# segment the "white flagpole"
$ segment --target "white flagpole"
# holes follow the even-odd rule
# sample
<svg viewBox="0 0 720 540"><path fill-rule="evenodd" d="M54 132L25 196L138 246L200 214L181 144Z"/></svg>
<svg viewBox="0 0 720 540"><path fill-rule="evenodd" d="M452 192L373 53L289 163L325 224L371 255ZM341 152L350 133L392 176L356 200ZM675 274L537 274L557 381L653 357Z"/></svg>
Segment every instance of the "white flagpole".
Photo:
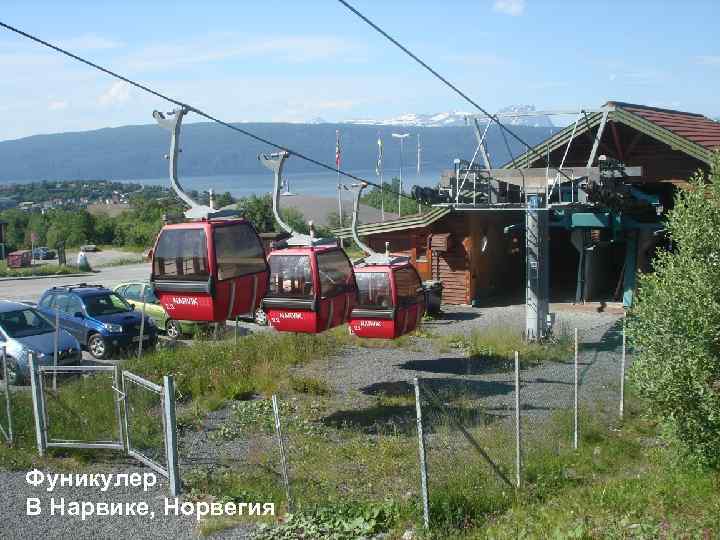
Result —
<svg viewBox="0 0 720 540"><path fill-rule="evenodd" d="M378 135L378 154L377 169L376 171L380 178L381 209L381 221L385 221L384 208L384 196L383 173L383 145L382 140L379 133Z"/></svg>
<svg viewBox="0 0 720 540"><path fill-rule="evenodd" d="M417 185L420 186L421 162L421 136L419 132L417 135L417 164L416 177ZM422 209L420 201L420 197L418 197L418 213L420 214L422 213Z"/></svg>
<svg viewBox="0 0 720 540"><path fill-rule="evenodd" d="M340 173L340 158L341 154L340 141L340 134L339 130L336 130L336 160L337 182L338 211L340 227L344 226L343 220L342 197ZM343 247L343 241L340 237L340 247Z"/></svg>

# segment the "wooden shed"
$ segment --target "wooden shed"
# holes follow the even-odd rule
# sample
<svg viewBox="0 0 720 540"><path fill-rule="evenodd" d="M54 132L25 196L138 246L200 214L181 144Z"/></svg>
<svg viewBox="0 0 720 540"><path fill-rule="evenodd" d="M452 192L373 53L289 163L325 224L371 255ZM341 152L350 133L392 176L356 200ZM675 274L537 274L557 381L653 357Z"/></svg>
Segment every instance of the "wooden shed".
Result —
<svg viewBox="0 0 720 540"><path fill-rule="evenodd" d="M426 213L379 223L360 225L358 231L375 251L384 251L386 241L393 253L401 253L408 256L424 280L437 280L443 283L443 302L450 304L477 304L510 290L519 290L523 280L520 240L514 233L505 234L505 227L519 223L522 219L521 211L495 211L488 209L467 209L459 210L448 207L436 207ZM350 229L341 229L335 232L343 238L350 238Z"/></svg>

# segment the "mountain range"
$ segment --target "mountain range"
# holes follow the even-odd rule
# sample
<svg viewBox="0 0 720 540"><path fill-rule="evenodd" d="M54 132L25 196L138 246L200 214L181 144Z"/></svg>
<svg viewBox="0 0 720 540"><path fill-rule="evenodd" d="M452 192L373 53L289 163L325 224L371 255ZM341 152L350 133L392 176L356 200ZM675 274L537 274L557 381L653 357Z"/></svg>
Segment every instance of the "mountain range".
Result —
<svg viewBox="0 0 720 540"><path fill-rule="evenodd" d="M169 132L156 125L137 125L80 132L40 135L0 142L0 182L23 182L43 180L86 180L93 179L126 180L167 177L167 161L162 158L169 148ZM335 167L335 131L340 130L342 152L341 165L344 170L370 170L375 168L379 136L384 140L385 167L389 170L398 167L400 158L399 143L390 136L396 129L391 125L345 124L243 123L236 126ZM180 174L184 176L205 176L265 172L257 160L258 153L272 151L273 148L214 123L189 123L182 127ZM421 135L423 168L438 170L451 167L454 158L471 159L477 143L471 126L448 125L444 127L411 126L406 130L412 135L405 142L404 163L413 168L416 162L416 135ZM498 127L493 125L487 132L487 145L494 167L509 161L508 152ZM535 145L560 129L547 126L514 125L511 130L529 145ZM295 157L287 162L288 171L310 172L319 170L316 166ZM512 137L508 137L513 155L523 151L524 146Z"/></svg>
<svg viewBox="0 0 720 540"><path fill-rule="evenodd" d="M363 125L399 126L412 127L442 127L471 125L471 118L476 117L481 124L488 123L485 115L476 113L457 111L428 114L409 113L383 120L359 119L349 120L345 123ZM509 126L555 127L549 115L539 114L534 105L516 105L506 107L496 112L502 123ZM314 123L322 123L321 118Z"/></svg>

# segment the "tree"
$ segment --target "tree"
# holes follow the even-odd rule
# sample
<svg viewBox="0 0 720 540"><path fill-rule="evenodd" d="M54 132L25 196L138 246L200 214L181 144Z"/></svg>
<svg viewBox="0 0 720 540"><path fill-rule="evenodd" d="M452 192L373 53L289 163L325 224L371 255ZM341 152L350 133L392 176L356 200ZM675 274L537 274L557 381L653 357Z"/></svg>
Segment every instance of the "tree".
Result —
<svg viewBox="0 0 720 540"><path fill-rule="evenodd" d="M296 232L304 234L309 234L309 225L306 221L302 213L295 208L289 207L287 208L281 208L280 211L282 219ZM281 231L279 224L275 223L275 231Z"/></svg>
<svg viewBox="0 0 720 540"><path fill-rule="evenodd" d="M29 218L28 213L17 209L11 209L0 213L0 219L7 221L6 236L5 240L7 251L16 250L25 247L25 235Z"/></svg>
<svg viewBox="0 0 720 540"><path fill-rule="evenodd" d="M258 195L251 195L253 196L240 198L236 203L236 207L244 218L250 221L254 225L258 232L271 232L275 230L275 221L272 210L272 200L270 195L256 196Z"/></svg>
<svg viewBox="0 0 720 540"><path fill-rule="evenodd" d="M94 238L95 231L94 229L95 221L92 215L85 210L66 211L64 210L55 210L48 213L49 225L46 240L48 245L52 247L57 245L60 241L64 241L67 247L83 245Z"/></svg>
<svg viewBox="0 0 720 540"><path fill-rule="evenodd" d="M667 434L680 442L703 463L715 467L720 467L720 154L716 154L709 180L699 172L691 181L691 189L678 192L674 208L668 215L667 230L674 245L673 252L658 252L654 261L655 273L641 275L636 302L629 315L628 333L636 352L630 378L641 395L647 398L650 410L664 425Z"/></svg>
<svg viewBox="0 0 720 540"><path fill-rule="evenodd" d="M378 209L383 205L386 212L397 214L398 210L398 194L400 190L400 182L398 178L393 178L390 184L384 183L382 191L378 186L373 186L371 190L360 199L362 203ZM409 198L409 195L403 190L404 196L400 200L400 205L403 216L418 213L418 203Z"/></svg>

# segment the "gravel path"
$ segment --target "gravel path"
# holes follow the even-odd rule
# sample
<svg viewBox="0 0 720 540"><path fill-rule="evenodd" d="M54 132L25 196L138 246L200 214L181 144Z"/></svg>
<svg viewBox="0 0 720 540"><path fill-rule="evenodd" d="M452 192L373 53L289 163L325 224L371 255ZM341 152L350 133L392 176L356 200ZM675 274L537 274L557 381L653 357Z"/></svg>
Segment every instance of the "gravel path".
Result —
<svg viewBox="0 0 720 540"><path fill-rule="evenodd" d="M408 394L413 376L424 379L437 394L457 397L460 393L470 400L479 401L486 413L503 417L511 417L514 406L514 373L512 365L496 366L467 358L461 350L454 349L439 354L428 340L416 340L414 349L379 349L353 348L312 368L313 375L326 376L343 407L328 419L332 424L362 419L363 409L375 406L378 394L393 395ZM621 336L619 315L588 312L563 311L557 313L556 328L571 333L577 326L580 336L579 376L581 405L590 406L618 399ZM572 408L574 371L571 355L566 363L548 362L521 370L521 401L530 425L542 426L537 420L545 419L555 411ZM424 328L436 334L467 334L476 329L501 326L521 331L524 323L524 306L478 309L458 307L454 309L443 319L424 323Z"/></svg>

